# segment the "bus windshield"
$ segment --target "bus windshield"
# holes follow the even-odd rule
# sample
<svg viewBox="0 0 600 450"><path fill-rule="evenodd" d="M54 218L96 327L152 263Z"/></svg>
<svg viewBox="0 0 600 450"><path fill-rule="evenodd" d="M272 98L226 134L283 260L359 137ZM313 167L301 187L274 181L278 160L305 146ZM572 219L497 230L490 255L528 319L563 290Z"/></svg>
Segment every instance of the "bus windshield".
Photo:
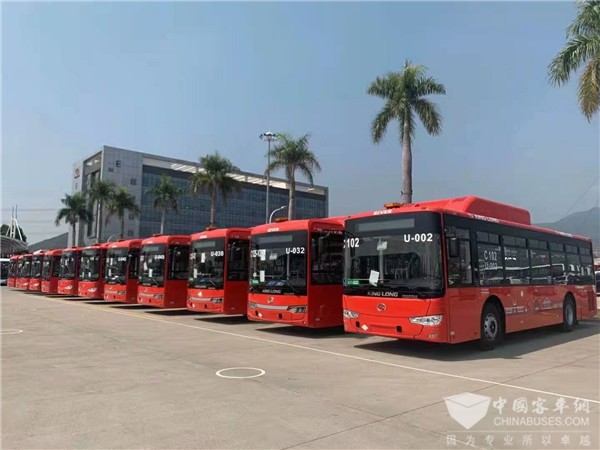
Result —
<svg viewBox="0 0 600 450"><path fill-rule="evenodd" d="M166 253L166 246L163 244L151 244L142 246L140 256L140 260L141 268L139 276L139 283L148 286L164 286L164 280L165 263Z"/></svg>
<svg viewBox="0 0 600 450"><path fill-rule="evenodd" d="M190 254L189 279L189 287L193 288L210 289L222 289L224 285L224 270L225 238L216 238L214 239L200 239L192 242L192 250Z"/></svg>
<svg viewBox="0 0 600 450"><path fill-rule="evenodd" d="M71 251L63 252L61 258L59 274L59 278L66 279L74 279L76 274L75 272L77 264L77 253Z"/></svg>
<svg viewBox="0 0 600 450"><path fill-rule="evenodd" d="M383 217L379 216L361 219L349 220L346 224L347 235L344 242L345 252L345 267L344 272L346 294L394 297L415 297L419 298L443 295L443 270L441 254L441 230L440 215L433 213L414 213Z"/></svg>
<svg viewBox="0 0 600 450"><path fill-rule="evenodd" d="M46 281L50 280L51 276L51 269L52 257L49 255L45 255L43 258L41 275L42 279Z"/></svg>
<svg viewBox="0 0 600 450"><path fill-rule="evenodd" d="M105 282L108 284L117 284L122 285L126 283L127 271L128 248L112 248L107 250L106 263L106 271Z"/></svg>
<svg viewBox="0 0 600 450"><path fill-rule="evenodd" d="M96 281L100 278L101 260L101 251L98 249L88 249L82 251L81 258L79 274L79 279L82 281Z"/></svg>
<svg viewBox="0 0 600 450"><path fill-rule="evenodd" d="M256 235L251 237L251 252L250 256L251 268L251 281L250 288L252 292L267 293L289 293L299 295L306 295L306 286L307 246L308 242L307 231L291 231Z"/></svg>
<svg viewBox="0 0 600 450"><path fill-rule="evenodd" d="M24 278L29 278L31 274L31 257L27 257L29 258L25 258L21 259L20 264L19 273L19 277Z"/></svg>
<svg viewBox="0 0 600 450"><path fill-rule="evenodd" d="M37 256L33 256L32 258L31 277L34 278L41 278L42 274L42 262L44 257L41 255Z"/></svg>

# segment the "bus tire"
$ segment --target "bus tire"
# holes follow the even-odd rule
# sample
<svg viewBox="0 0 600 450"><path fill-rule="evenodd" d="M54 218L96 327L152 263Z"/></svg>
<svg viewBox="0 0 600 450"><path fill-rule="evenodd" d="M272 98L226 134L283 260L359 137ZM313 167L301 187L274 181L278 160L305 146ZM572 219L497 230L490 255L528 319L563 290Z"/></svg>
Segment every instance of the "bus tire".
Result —
<svg viewBox="0 0 600 450"><path fill-rule="evenodd" d="M572 331L576 324L576 309L575 302L572 296L569 293L565 298L563 305L563 321L561 327L562 331L567 332Z"/></svg>
<svg viewBox="0 0 600 450"><path fill-rule="evenodd" d="M502 316L495 302L489 300L484 306L482 313L481 319L480 340L479 345L482 350L492 350L501 342L503 335L503 329Z"/></svg>

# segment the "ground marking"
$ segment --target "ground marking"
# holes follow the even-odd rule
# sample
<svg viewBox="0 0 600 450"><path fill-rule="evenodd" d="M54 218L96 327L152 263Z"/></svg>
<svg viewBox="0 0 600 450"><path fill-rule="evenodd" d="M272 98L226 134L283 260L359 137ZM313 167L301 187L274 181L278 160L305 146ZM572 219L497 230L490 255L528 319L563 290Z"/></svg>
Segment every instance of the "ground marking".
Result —
<svg viewBox="0 0 600 450"><path fill-rule="evenodd" d="M66 305L81 307L111 313L129 316L184 327L225 335L290 347L346 358L414 371L418 372L425 373L487 384L493 386L499 386L513 389L566 398L583 400L591 403L600 404L600 400L588 399L580 397L546 391L498 382L442 372L419 368L398 364L352 355L290 343L257 337L192 325L151 317L144 316L139 314L126 312L83 303L69 302L57 299L35 296L40 299Z"/></svg>
<svg viewBox="0 0 600 450"><path fill-rule="evenodd" d="M5 335L22 333L24 331L21 329L9 329L1 330L0 328L0 335Z"/></svg>
<svg viewBox="0 0 600 450"><path fill-rule="evenodd" d="M216 375L223 378L236 379L243 379L254 378L262 376L266 373L264 370L256 368L248 367L234 367L222 369L216 372ZM230 371L232 370L244 370L257 371L258 373L253 375L241 376L236 376L224 375L223 372Z"/></svg>

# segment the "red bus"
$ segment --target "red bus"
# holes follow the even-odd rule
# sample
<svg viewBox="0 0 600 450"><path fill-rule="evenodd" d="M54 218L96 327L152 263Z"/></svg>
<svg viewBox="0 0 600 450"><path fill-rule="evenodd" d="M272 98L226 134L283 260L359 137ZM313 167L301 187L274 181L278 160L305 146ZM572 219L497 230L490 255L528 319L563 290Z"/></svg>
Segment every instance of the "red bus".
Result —
<svg viewBox="0 0 600 450"><path fill-rule="evenodd" d="M62 251L59 272L57 293L61 295L67 295L76 296L78 292L79 274L79 269L81 254L81 248L77 247L70 247Z"/></svg>
<svg viewBox="0 0 600 450"><path fill-rule="evenodd" d="M30 280L31 272L32 254L25 254L19 256L18 262L17 275L15 286L18 289L28 290L29 280Z"/></svg>
<svg viewBox="0 0 600 450"><path fill-rule="evenodd" d="M41 292L49 294L58 294L58 281L61 257L63 249L56 249L45 252L42 264L42 281Z"/></svg>
<svg viewBox="0 0 600 450"><path fill-rule="evenodd" d="M343 230L343 220L336 218L323 219L297 220L257 226L251 231L250 282L248 298L248 318L257 321L276 322L305 327L318 328L342 325Z"/></svg>
<svg viewBox="0 0 600 450"><path fill-rule="evenodd" d="M18 262L19 257L20 256L16 255L10 258L9 269L7 284L8 287L13 287L13 289L16 285Z"/></svg>
<svg viewBox="0 0 600 450"><path fill-rule="evenodd" d="M233 315L245 315L247 311L248 289L249 245L250 230L241 228L230 228L226 229L217 229L191 235L191 247L189 267L189 277L187 307L189 310Z"/></svg>
<svg viewBox="0 0 600 450"><path fill-rule="evenodd" d="M42 250L37 250L32 255L32 259L30 279L28 286L28 290L33 291L41 291L42 277L42 265L45 252Z"/></svg>
<svg viewBox="0 0 600 450"><path fill-rule="evenodd" d="M79 269L79 280L77 294L80 297L86 297L92 299L104 299L104 293L105 261L107 244L98 244L82 248Z"/></svg>
<svg viewBox="0 0 600 450"><path fill-rule="evenodd" d="M148 238L143 240L140 255L139 281L137 303L162 308L186 308L188 272L190 245L190 236L176 235L167 236L161 235Z"/></svg>
<svg viewBox="0 0 600 450"><path fill-rule="evenodd" d="M500 342L505 333L561 323L564 330L571 330L580 318L593 317L596 313L596 298L593 287L592 252L591 241L586 238L532 226L527 210L475 197L462 197L453 199L407 204L389 204L384 210L352 216L346 220L344 287L344 325L347 332L447 343L456 343L479 339L482 349L490 349Z"/></svg>
<svg viewBox="0 0 600 450"><path fill-rule="evenodd" d="M120 240L114 243L108 245L106 260L106 270L104 294L104 300L111 301L116 301L126 303L137 303L138 283L138 274L141 239L134 239L132 240Z"/></svg>

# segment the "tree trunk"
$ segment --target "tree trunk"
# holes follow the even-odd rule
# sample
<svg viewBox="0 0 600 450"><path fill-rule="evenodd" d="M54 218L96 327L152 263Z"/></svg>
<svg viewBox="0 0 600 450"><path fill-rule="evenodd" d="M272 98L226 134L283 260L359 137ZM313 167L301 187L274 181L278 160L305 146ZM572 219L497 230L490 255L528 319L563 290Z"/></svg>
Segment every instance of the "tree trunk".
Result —
<svg viewBox="0 0 600 450"><path fill-rule="evenodd" d="M98 226L97 239L98 243L102 242L101 236L102 230L102 223L103 207L102 202L98 202Z"/></svg>
<svg viewBox="0 0 600 450"><path fill-rule="evenodd" d="M125 224L125 220L124 216L125 215L121 216L121 239L124 239Z"/></svg>
<svg viewBox="0 0 600 450"><path fill-rule="evenodd" d="M412 203L412 163L411 140L408 123L406 120L404 123L404 137L402 141L402 203Z"/></svg>
<svg viewBox="0 0 600 450"><path fill-rule="evenodd" d="M212 227L216 227L216 223L215 225L216 219L216 200L217 200L216 196L217 192L215 187L213 187L211 193L211 200L210 221L210 226Z"/></svg>
<svg viewBox="0 0 600 450"><path fill-rule="evenodd" d="M160 234L163 234L164 232L165 221L166 215L166 206L163 206L162 210L161 223L160 230Z"/></svg>
<svg viewBox="0 0 600 450"><path fill-rule="evenodd" d="M291 172L289 178L290 187L289 190L288 219L290 220L294 220L295 218L295 176L294 172Z"/></svg>
<svg viewBox="0 0 600 450"><path fill-rule="evenodd" d="M72 236L73 234L72 241L72 245L73 247L76 246L76 223L73 223L71 224L72 228Z"/></svg>

